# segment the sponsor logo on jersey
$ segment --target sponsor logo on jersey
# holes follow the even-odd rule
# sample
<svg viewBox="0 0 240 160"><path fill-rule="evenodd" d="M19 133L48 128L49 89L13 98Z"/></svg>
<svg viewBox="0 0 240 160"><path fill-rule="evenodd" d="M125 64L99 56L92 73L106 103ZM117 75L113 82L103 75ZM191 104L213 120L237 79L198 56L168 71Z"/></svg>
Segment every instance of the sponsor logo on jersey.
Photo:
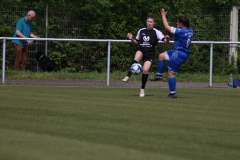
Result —
<svg viewBox="0 0 240 160"><path fill-rule="evenodd" d="M150 37L148 36L144 36L143 39L145 42L150 40Z"/></svg>

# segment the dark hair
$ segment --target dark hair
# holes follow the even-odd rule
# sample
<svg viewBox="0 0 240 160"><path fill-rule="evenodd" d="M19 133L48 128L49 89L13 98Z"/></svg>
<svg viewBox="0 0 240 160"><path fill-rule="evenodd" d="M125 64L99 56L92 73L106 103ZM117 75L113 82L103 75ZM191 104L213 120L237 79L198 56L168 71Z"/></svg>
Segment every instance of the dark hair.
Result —
<svg viewBox="0 0 240 160"><path fill-rule="evenodd" d="M147 19L151 18L152 19L155 21L155 18L152 12L149 12L147 16Z"/></svg>
<svg viewBox="0 0 240 160"><path fill-rule="evenodd" d="M189 18L185 16L183 16L179 18L178 21L178 22L183 24L185 27L189 28L190 24Z"/></svg>

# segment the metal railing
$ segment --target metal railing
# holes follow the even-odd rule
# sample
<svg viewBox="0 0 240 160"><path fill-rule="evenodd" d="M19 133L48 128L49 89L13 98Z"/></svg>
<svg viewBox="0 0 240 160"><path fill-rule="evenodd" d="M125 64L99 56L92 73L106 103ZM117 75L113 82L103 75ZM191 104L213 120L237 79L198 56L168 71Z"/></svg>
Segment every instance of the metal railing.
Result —
<svg viewBox="0 0 240 160"><path fill-rule="evenodd" d="M104 42L108 43L107 65L107 78L106 82L108 87L110 84L110 66L111 44L112 42L129 43L132 41L128 40L123 40L105 39L70 39L52 38L22 38L4 37L0 37L1 40L3 40L3 44L2 69L2 82L4 85L5 81L5 69L6 51L6 41L9 40L19 39L24 40L30 40L49 41L59 41L78 42ZM193 41L190 43L195 44L209 44L210 46L210 58L209 77L209 87L212 87L212 77L213 59L213 48L214 44L240 44L240 42L234 42L216 41ZM160 41L159 41L159 43L164 43ZM170 41L170 43L173 43L173 41Z"/></svg>

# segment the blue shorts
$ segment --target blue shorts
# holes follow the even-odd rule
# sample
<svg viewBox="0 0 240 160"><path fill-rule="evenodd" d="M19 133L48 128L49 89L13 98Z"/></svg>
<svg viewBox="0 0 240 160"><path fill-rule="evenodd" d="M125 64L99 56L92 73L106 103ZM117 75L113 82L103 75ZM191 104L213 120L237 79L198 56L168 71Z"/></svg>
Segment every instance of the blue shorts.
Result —
<svg viewBox="0 0 240 160"><path fill-rule="evenodd" d="M188 58L188 54L185 52L180 51L176 50L169 50L165 52L169 58L168 70L173 71L171 72L177 73L181 65L185 63L185 62Z"/></svg>

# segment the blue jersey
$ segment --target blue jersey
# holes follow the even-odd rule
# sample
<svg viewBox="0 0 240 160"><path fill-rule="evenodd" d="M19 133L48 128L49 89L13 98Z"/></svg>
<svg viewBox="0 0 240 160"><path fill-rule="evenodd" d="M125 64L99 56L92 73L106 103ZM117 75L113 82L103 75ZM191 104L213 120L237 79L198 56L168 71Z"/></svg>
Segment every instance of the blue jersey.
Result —
<svg viewBox="0 0 240 160"><path fill-rule="evenodd" d="M13 38L14 37L19 37L16 34L16 30L18 30L27 38L31 37L30 36L31 31L32 33L32 23L31 21L27 22L25 18L25 17L21 18L17 21L17 22L14 34ZM12 40L12 44L13 43L20 45L25 46L28 44L26 40Z"/></svg>
<svg viewBox="0 0 240 160"><path fill-rule="evenodd" d="M190 46L193 36L194 33L193 32L192 28L178 28L172 27L171 29L171 33L175 34L174 37L174 49L180 51L184 52L188 54L190 53Z"/></svg>

